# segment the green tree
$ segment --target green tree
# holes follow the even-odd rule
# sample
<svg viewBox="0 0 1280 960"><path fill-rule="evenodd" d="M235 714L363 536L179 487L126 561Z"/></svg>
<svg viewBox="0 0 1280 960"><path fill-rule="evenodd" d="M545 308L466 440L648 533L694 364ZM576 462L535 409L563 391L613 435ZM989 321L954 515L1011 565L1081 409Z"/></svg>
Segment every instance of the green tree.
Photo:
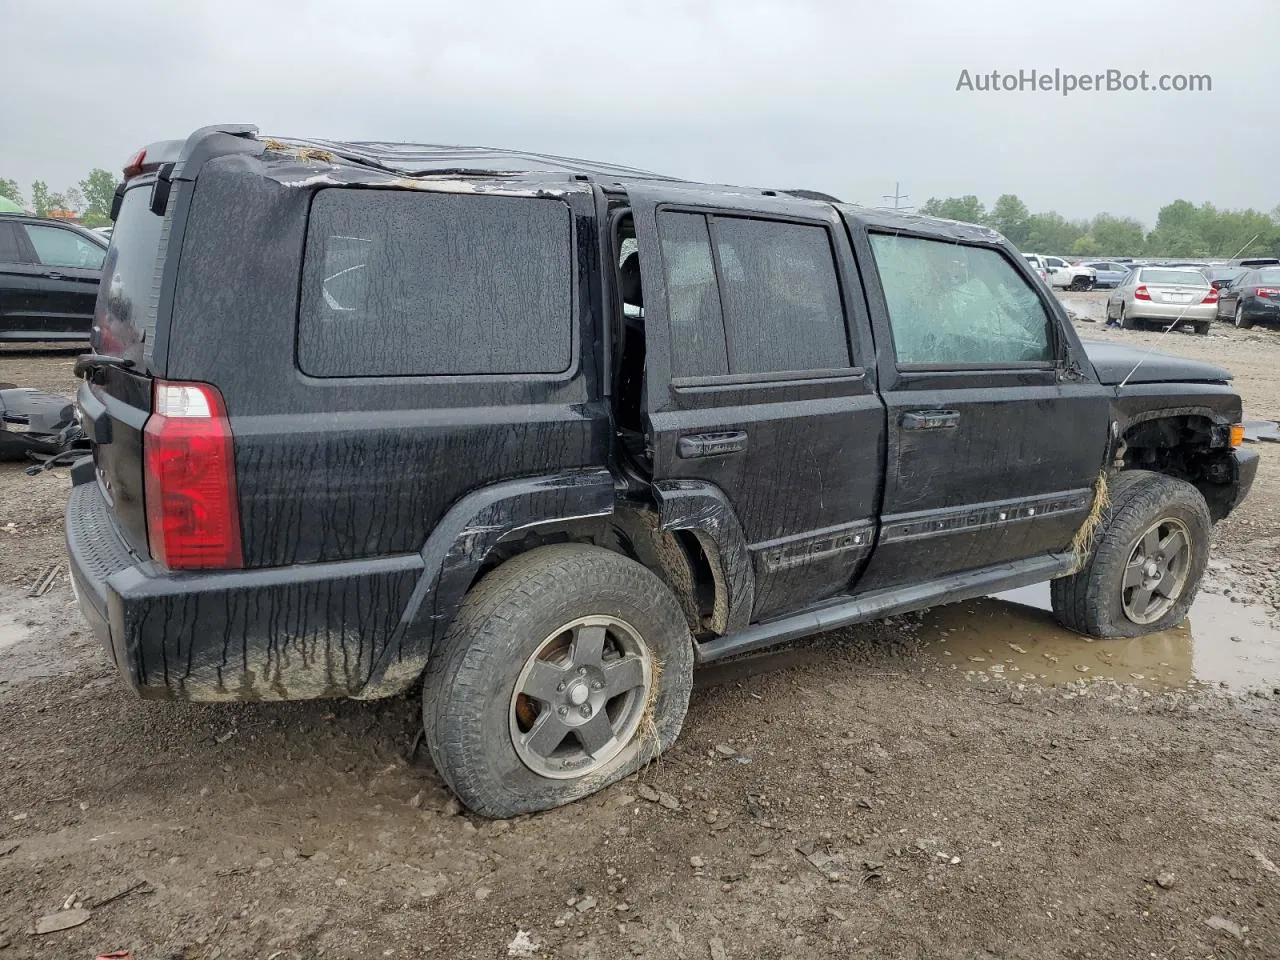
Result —
<svg viewBox="0 0 1280 960"><path fill-rule="evenodd" d="M1097 215L1092 222L1089 232L1097 244L1097 255L1135 257L1143 254L1145 247L1145 233L1142 223L1132 218L1115 216L1105 213Z"/></svg>
<svg viewBox="0 0 1280 960"><path fill-rule="evenodd" d="M38 180L33 182L31 190L32 196L32 206L37 216L47 216L50 209L50 194L47 186L44 181Z"/></svg>
<svg viewBox="0 0 1280 960"><path fill-rule="evenodd" d="M1100 254L1103 248L1092 234L1085 234L1075 240L1071 247L1070 251L1073 255L1086 256L1096 256Z"/></svg>
<svg viewBox="0 0 1280 960"><path fill-rule="evenodd" d="M1022 248L1029 237L1030 217L1028 208L1016 195L1006 194L999 197L987 218L987 223L998 231L1016 247Z"/></svg>
<svg viewBox="0 0 1280 960"><path fill-rule="evenodd" d="M986 216L985 206L975 195L967 195L963 197L950 197L945 199L931 198L922 206L921 211L924 215L972 223L984 223Z"/></svg>
<svg viewBox="0 0 1280 960"><path fill-rule="evenodd" d="M1203 240L1192 227L1180 225L1159 227L1151 232L1147 239L1147 253L1154 256L1180 258L1206 257L1210 255Z"/></svg>
<svg viewBox="0 0 1280 960"><path fill-rule="evenodd" d="M1076 241L1087 232L1087 225L1068 221L1061 215L1053 211L1030 215L1028 222L1028 237L1025 249L1029 252L1048 254L1060 254L1068 252Z"/></svg>
<svg viewBox="0 0 1280 960"><path fill-rule="evenodd" d="M117 184L116 177L107 170L95 167L79 185L85 201L84 219L86 223L90 217L108 220Z"/></svg>
<svg viewBox="0 0 1280 960"><path fill-rule="evenodd" d="M18 184L16 180L0 178L0 195L7 198L20 206L24 206L24 200Z"/></svg>

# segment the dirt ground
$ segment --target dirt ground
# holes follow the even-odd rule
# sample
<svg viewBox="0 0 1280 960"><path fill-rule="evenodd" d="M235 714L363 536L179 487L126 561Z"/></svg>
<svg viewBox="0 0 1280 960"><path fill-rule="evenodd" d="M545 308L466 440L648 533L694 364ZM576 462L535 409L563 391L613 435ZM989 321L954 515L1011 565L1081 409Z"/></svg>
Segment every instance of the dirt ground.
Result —
<svg viewBox="0 0 1280 960"><path fill-rule="evenodd" d="M1262 443L1263 463L1251 499L1217 530L1210 579L1187 627L1135 644L1090 643L1057 632L1032 597L977 601L828 634L772 655L701 672L682 738L673 752L631 780L565 809L500 823L460 814L421 753L410 757L418 714L413 700L247 705L146 704L131 698L75 610L62 559L61 511L69 485L64 470L28 479L17 464L0 466L0 958L85 958L127 949L135 960L310 960L315 957L814 958L1181 958L1280 957L1280 711L1280 637L1272 622L1280 603L1280 456ZM1250 418L1280 419L1280 331L1216 329L1210 337L1119 332L1077 320L1085 338L1118 339L1224 364L1234 372ZM0 380L70 392L73 352L39 352L0 350ZM1099 293L1066 297L1077 316L1101 315ZM54 563L59 574L44 596L25 596ZM34 929L46 915L73 928L41 935Z"/></svg>

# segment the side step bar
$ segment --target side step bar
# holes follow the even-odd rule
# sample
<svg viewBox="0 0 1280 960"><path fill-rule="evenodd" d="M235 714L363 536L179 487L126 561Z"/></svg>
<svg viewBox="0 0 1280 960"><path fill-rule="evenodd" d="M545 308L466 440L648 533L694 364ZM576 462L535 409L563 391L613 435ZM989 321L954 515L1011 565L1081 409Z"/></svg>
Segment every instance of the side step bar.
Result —
<svg viewBox="0 0 1280 960"><path fill-rule="evenodd" d="M943 604L981 597L993 593L1030 585L1063 576L1070 572L1073 559L1070 554L1047 554L1040 557L963 572L921 584L875 591L781 619L754 624L732 634L699 644L695 651L699 663L709 663L726 657L759 651L811 634Z"/></svg>

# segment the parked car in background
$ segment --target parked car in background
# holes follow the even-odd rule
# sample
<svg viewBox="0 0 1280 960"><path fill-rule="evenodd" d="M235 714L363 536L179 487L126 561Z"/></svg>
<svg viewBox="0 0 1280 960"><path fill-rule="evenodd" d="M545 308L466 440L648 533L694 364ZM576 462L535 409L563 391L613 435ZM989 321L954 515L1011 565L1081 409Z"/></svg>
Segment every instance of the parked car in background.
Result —
<svg viewBox="0 0 1280 960"><path fill-rule="evenodd" d="M109 240L113 227L107 226L105 227L101 227L93 228L92 232L93 232Z"/></svg>
<svg viewBox="0 0 1280 960"><path fill-rule="evenodd" d="M1218 293L1200 271L1186 268L1158 267L1141 267L1132 271L1108 299L1106 320L1116 319L1122 328L1132 329L1151 324L1163 326L1192 324L1197 334L1207 334L1218 310Z"/></svg>
<svg viewBox="0 0 1280 960"><path fill-rule="evenodd" d="M88 340L108 241L94 232L61 221L24 215L0 214L0 341Z"/></svg>
<svg viewBox="0 0 1280 960"><path fill-rule="evenodd" d="M1131 268L1129 264L1116 261L1088 261L1082 265L1094 269L1095 273L1095 287L1100 288L1114 288L1120 284Z"/></svg>
<svg viewBox="0 0 1280 960"><path fill-rule="evenodd" d="M1255 258L1246 258L1234 260L1233 264L1245 267L1252 267L1273 266L1280 265L1280 258L1270 257L1259 257Z"/></svg>
<svg viewBox="0 0 1280 960"><path fill-rule="evenodd" d="M1220 290L1249 270L1245 267L1227 265L1225 266L1212 266L1202 271L1215 290Z"/></svg>
<svg viewBox="0 0 1280 960"><path fill-rule="evenodd" d="M1096 282L1096 272L1091 267L1072 265L1063 258L1036 254L1023 254L1028 262L1044 271L1051 286L1064 289L1079 290L1092 289Z"/></svg>
<svg viewBox="0 0 1280 960"><path fill-rule="evenodd" d="M1229 284L1218 291L1219 298L1216 315L1219 319L1232 321L1238 329L1248 329L1258 322L1280 322L1280 266L1270 266L1257 269L1245 270Z"/></svg>

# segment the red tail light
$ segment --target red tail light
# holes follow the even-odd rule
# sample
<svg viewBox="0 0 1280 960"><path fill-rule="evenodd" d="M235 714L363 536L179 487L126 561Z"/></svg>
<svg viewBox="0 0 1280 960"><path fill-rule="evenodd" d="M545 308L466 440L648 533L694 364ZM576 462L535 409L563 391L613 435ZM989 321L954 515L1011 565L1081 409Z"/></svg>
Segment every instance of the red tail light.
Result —
<svg viewBox="0 0 1280 960"><path fill-rule="evenodd" d="M1211 288L1201 301L1202 304L1213 304L1218 302L1218 291Z"/></svg>
<svg viewBox="0 0 1280 960"><path fill-rule="evenodd" d="M205 384L156 381L153 392L153 411L144 428L145 496L149 547L153 560L173 570L242 568L243 564L232 436L223 400L216 388Z"/></svg>
<svg viewBox="0 0 1280 960"><path fill-rule="evenodd" d="M1280 296L1280 288L1262 287L1255 288L1255 295L1259 297L1275 297Z"/></svg>
<svg viewBox="0 0 1280 960"><path fill-rule="evenodd" d="M146 148L139 150L130 157L123 169L124 179L129 179L141 173L146 159Z"/></svg>
<svg viewBox="0 0 1280 960"><path fill-rule="evenodd" d="M1135 299L1150 301L1150 294L1145 285L1140 285L1135 290L1134 295Z"/></svg>

